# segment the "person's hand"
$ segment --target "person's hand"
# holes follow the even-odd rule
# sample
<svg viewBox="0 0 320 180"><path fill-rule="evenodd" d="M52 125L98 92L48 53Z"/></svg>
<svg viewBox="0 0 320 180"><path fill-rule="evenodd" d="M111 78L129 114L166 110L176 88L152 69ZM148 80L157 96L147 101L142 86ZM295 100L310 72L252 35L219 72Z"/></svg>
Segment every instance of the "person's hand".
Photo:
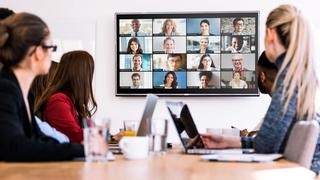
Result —
<svg viewBox="0 0 320 180"><path fill-rule="evenodd" d="M241 146L241 144L240 137L236 136L228 136L216 134L201 134L201 137L204 144L206 148L215 148L219 149L228 148L240 148Z"/></svg>

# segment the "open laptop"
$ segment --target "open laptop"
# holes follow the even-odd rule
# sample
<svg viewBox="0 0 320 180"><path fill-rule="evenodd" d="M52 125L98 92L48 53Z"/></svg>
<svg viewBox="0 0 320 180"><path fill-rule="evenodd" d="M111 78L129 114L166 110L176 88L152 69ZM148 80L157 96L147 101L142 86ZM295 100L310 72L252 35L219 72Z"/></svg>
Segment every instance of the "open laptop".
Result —
<svg viewBox="0 0 320 180"><path fill-rule="evenodd" d="M137 133L137 136L146 136L151 128L151 121L154 110L158 99L158 96L157 96L153 94L148 94L146 98L146 103L142 117L140 123Z"/></svg>
<svg viewBox="0 0 320 180"><path fill-rule="evenodd" d="M145 136L147 135L150 128L149 126L152 124L150 123L154 111L158 98L159 97L153 94L148 94L146 97L146 104L141 119L137 132L137 136ZM109 144L109 150L117 154L121 153L121 150L118 144Z"/></svg>
<svg viewBox="0 0 320 180"><path fill-rule="evenodd" d="M166 104L173 121L176 128L183 147L186 153L189 154L206 154L227 153L236 154L249 153L254 151L251 149L222 149L224 150L218 149L207 149L205 148L199 133L190 112L188 106L182 102L173 102L167 101Z"/></svg>
<svg viewBox="0 0 320 180"><path fill-rule="evenodd" d="M171 102L167 101L166 104L175 126L184 149L186 154L208 154L201 157L202 160L217 161L230 161L235 162L233 161L242 162L266 162L275 160L280 158L283 156L280 154L255 154L253 149L207 149L205 148L199 133L189 110L188 106L182 102Z"/></svg>

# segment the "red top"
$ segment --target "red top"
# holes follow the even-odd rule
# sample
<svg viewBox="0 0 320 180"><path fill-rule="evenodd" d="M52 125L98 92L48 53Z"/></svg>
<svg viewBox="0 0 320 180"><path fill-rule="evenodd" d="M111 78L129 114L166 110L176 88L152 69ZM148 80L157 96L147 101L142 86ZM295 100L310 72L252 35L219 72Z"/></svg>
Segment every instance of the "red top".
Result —
<svg viewBox="0 0 320 180"><path fill-rule="evenodd" d="M82 140L83 142L83 130L80 125L79 122L76 109L70 98L65 94L63 93L56 93L49 98L44 112L44 118L50 125L66 135L70 140L70 142L75 143L81 143Z"/></svg>

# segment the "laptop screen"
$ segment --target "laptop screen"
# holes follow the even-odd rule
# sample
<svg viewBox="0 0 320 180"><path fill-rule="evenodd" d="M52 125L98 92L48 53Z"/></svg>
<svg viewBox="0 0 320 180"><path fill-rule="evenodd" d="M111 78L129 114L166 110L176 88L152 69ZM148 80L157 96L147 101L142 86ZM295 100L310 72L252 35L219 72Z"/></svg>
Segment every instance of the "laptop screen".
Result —
<svg viewBox="0 0 320 180"><path fill-rule="evenodd" d="M204 145L200 137L200 135L197 129L190 112L188 106L182 102L171 102L167 101L166 104L173 121L178 133L180 139L185 149L198 148L204 148Z"/></svg>

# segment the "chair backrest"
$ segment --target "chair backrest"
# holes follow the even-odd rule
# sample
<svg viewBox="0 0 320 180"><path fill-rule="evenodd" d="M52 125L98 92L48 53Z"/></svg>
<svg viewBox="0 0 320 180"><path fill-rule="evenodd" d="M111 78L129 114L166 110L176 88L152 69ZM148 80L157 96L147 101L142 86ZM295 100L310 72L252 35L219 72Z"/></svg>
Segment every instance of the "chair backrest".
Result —
<svg viewBox="0 0 320 180"><path fill-rule="evenodd" d="M319 123L315 120L311 120L309 121L300 121L295 124L289 136L285 150L284 155L285 158L289 160L297 163L304 167L309 168L310 168L313 157L315 150L319 134Z"/></svg>

